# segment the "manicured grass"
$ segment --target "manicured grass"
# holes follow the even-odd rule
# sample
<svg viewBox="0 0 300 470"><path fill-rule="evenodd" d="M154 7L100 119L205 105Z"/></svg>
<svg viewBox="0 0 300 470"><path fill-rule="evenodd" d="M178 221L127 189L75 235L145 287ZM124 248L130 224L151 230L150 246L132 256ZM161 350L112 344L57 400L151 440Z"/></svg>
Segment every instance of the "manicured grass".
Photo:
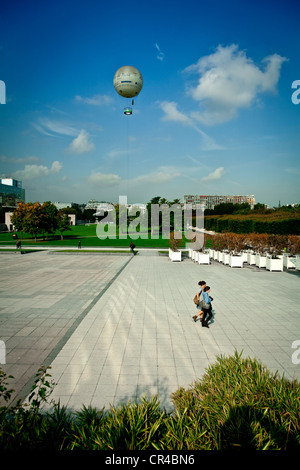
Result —
<svg viewBox="0 0 300 470"><path fill-rule="evenodd" d="M126 239L118 238L115 239L109 238L102 240L97 237L96 230L97 225L95 224L87 226L73 226L71 231L64 232L64 238L62 241L59 233L57 232L52 236L47 239L43 239L42 237L37 238L37 241L28 234L24 233L22 235L22 244L38 246L40 245L51 246L77 246L80 239L82 248L85 247L105 247L109 246L114 247L129 247L130 242L133 241L137 248L141 247L148 248L154 248L169 247L169 239L159 238L161 239L151 239L151 234L148 235L148 239L139 238L136 240L132 240L128 235ZM12 238L12 233L2 233L0 236L0 245L15 245L17 241ZM21 233L18 231L18 239L21 239ZM183 240L181 246L185 247L185 240Z"/></svg>

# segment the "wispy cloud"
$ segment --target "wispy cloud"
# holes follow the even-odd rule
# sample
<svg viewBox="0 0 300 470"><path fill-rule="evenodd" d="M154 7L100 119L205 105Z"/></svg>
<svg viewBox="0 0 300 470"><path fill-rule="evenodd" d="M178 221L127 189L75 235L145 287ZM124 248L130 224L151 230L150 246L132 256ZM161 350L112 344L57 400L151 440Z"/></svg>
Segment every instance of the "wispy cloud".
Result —
<svg viewBox="0 0 300 470"><path fill-rule="evenodd" d="M114 100L109 96L107 95L102 95L96 94L98 95L94 95L91 97L82 97L79 95L76 96L75 99L77 102L81 102L90 105L97 106L101 106L109 104Z"/></svg>
<svg viewBox="0 0 300 470"><path fill-rule="evenodd" d="M154 43L156 44L154 45L157 51L157 56L156 56L158 60L162 62L165 58L165 54L161 51L160 46L159 47L158 43Z"/></svg>
<svg viewBox="0 0 300 470"><path fill-rule="evenodd" d="M194 122L186 115L177 109L178 105L176 102L172 102L164 101L159 103L160 107L164 112L165 114L162 119L162 120L167 121L171 121L178 122L184 124L190 125Z"/></svg>
<svg viewBox="0 0 300 470"><path fill-rule="evenodd" d="M7 155L3 155L1 156L0 157L0 161L4 163L13 164L20 164L25 163L23 164L29 163L27 164L36 162L41 161L41 158L36 156L30 156L22 158L10 157L5 156Z"/></svg>
<svg viewBox="0 0 300 470"><path fill-rule="evenodd" d="M298 167L287 167L289 168L285 168L285 172L286 172L292 175L300 175L300 168Z"/></svg>
<svg viewBox="0 0 300 470"><path fill-rule="evenodd" d="M159 184L165 184L170 182L176 178L181 176L181 172L178 168L171 166L161 166L151 173L140 175L130 180L129 183L133 185L138 185Z"/></svg>
<svg viewBox="0 0 300 470"><path fill-rule="evenodd" d="M120 176L116 174L106 174L99 172L95 172L88 177L88 182L93 185L98 186L114 186L119 184L121 180Z"/></svg>
<svg viewBox="0 0 300 470"><path fill-rule="evenodd" d="M216 143L213 138L212 138L202 130L198 126L193 119L184 113L178 110L178 104L175 102L171 102L166 101L159 103L160 108L164 111L165 115L163 116L162 120L167 121L171 121L179 123L190 126L196 130L202 137L202 150L219 150L224 149L224 147Z"/></svg>
<svg viewBox="0 0 300 470"><path fill-rule="evenodd" d="M74 126L62 121L53 120L46 118L42 118L37 122L32 123L33 127L40 132L46 135L51 136L62 135L71 136L75 136L78 132Z"/></svg>

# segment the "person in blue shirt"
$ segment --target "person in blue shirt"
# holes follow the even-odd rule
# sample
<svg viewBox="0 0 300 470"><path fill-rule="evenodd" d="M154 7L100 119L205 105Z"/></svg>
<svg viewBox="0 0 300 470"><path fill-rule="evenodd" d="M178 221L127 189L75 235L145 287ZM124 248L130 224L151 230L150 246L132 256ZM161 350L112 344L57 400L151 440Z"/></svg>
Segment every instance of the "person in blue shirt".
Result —
<svg viewBox="0 0 300 470"><path fill-rule="evenodd" d="M208 323L212 317L212 303L211 303L213 299L212 298L209 294L210 290L210 288L209 286L205 286L202 294L203 298L203 300L207 303L209 307L208 308L204 308L202 305L203 314L202 323L202 327L206 327L209 328ZM207 314L209 316L206 318Z"/></svg>

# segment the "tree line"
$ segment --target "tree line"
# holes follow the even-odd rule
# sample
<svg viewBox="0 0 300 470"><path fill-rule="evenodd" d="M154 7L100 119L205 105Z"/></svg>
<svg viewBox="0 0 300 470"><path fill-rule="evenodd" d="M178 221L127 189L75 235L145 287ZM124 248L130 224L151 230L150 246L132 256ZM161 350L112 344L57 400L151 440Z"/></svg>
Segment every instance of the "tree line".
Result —
<svg viewBox="0 0 300 470"><path fill-rule="evenodd" d="M277 207L271 208L267 208L265 204L261 203L256 203L252 210L249 203L221 203L214 206L214 209L205 209L205 215L232 215L236 214L245 215L250 213L253 214L274 214L280 212L291 213L300 212L300 204Z"/></svg>
<svg viewBox="0 0 300 470"><path fill-rule="evenodd" d="M63 232L71 229L70 224L70 220L68 216L68 209L64 209L58 210L56 206L48 201L41 204L39 202L31 203L33 202L26 203L20 202L14 212L12 218L12 223L17 231L21 232L21 237L24 232L29 234L36 239L38 235L42 235L44 238L54 234L58 230L61 235L61 239L63 239Z"/></svg>

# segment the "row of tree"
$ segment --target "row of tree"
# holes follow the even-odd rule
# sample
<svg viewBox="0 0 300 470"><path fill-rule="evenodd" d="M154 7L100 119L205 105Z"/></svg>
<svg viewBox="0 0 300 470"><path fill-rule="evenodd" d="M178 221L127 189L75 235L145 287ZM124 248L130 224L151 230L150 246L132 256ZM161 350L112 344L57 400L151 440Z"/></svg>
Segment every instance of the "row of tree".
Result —
<svg viewBox="0 0 300 470"><path fill-rule="evenodd" d="M26 203L20 202L14 212L12 218L12 223L15 227L16 230L21 232L21 238L23 232L28 233L36 239L38 235L42 235L44 238L54 234L58 230L61 235L61 239L63 239L63 231L71 230L69 217L65 209L58 210L55 205L48 201L41 204L39 202L31 203L33 202Z"/></svg>
<svg viewBox="0 0 300 470"><path fill-rule="evenodd" d="M299 213L300 209L300 204L283 206L275 208L267 208L265 204L260 203L256 203L252 210L249 203L244 203L240 204L236 203L221 203L214 206L214 209L205 209L205 215L220 215L243 214L256 214L273 214L277 212L284 212L288 213L295 212Z"/></svg>

